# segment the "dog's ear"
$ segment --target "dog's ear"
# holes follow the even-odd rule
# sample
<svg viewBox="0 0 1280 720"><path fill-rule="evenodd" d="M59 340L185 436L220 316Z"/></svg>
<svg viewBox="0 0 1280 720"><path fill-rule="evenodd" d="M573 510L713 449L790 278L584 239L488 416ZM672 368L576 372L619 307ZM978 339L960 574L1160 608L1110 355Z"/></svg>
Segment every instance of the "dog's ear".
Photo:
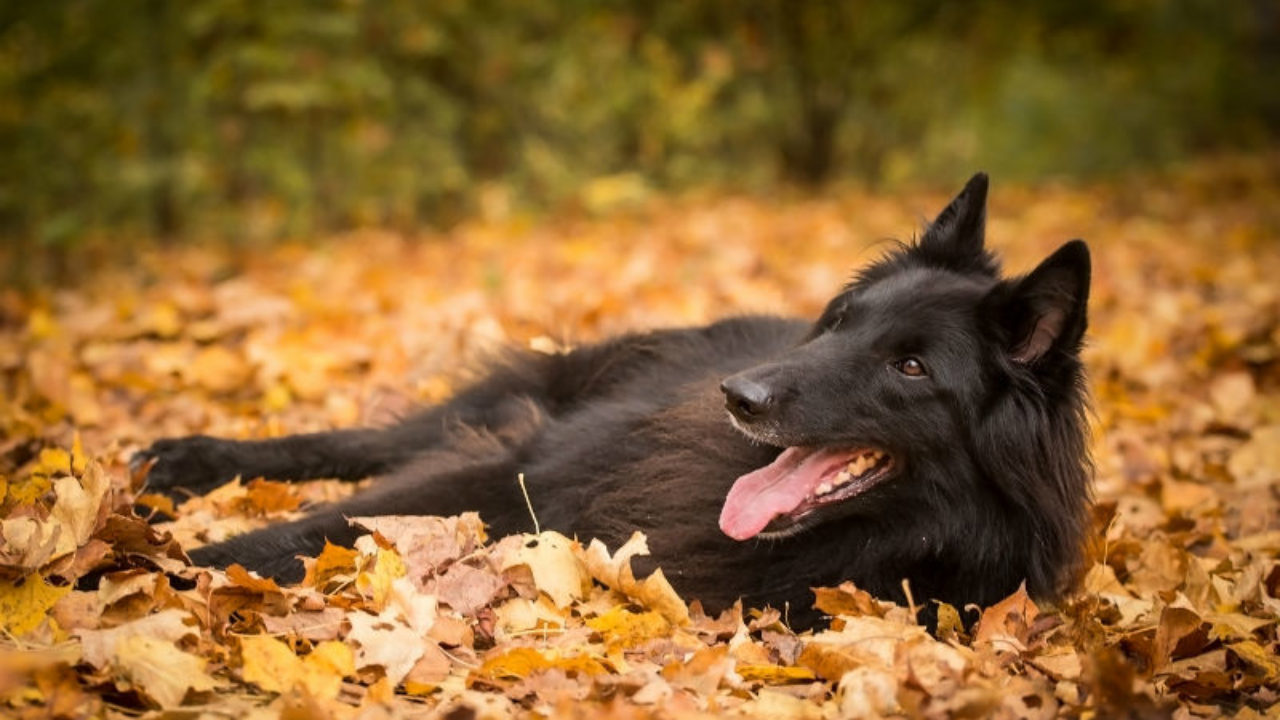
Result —
<svg viewBox="0 0 1280 720"><path fill-rule="evenodd" d="M1012 359L1020 364L1034 365L1054 353L1077 354L1087 325L1087 306L1091 273L1090 253L1083 240L1074 240L1065 244L1046 259L1029 274L1007 286L1008 294L1000 304L1000 320L1010 342L1008 350Z"/></svg>
<svg viewBox="0 0 1280 720"><path fill-rule="evenodd" d="M977 271L995 273L994 260L984 249L986 206L989 182L986 173L977 173L967 183L963 189L927 228L917 247L917 254L929 264L962 272Z"/></svg>

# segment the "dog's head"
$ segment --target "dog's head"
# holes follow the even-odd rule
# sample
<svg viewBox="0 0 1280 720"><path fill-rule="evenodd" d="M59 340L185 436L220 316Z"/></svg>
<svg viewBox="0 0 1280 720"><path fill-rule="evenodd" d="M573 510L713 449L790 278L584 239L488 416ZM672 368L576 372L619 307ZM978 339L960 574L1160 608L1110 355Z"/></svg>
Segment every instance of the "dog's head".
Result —
<svg viewBox="0 0 1280 720"><path fill-rule="evenodd" d="M1058 398L1070 423L1079 424L1079 351L1085 329L1091 262L1083 241L1069 241L1024 277L1001 279L996 258L983 247L987 177L979 173L933 222L917 242L896 250L869 267L833 299L804 341L783 356L725 379L721 385L733 425L754 441L784 448L775 462L739 478L729 492L720 519L721 530L733 538L781 537L842 517L879 514L923 498L936 507L949 502L947 495L1008 494L1015 505L1031 502L1019 497L1007 468L992 467L1037 452ZM995 442L1019 447L988 447Z"/></svg>

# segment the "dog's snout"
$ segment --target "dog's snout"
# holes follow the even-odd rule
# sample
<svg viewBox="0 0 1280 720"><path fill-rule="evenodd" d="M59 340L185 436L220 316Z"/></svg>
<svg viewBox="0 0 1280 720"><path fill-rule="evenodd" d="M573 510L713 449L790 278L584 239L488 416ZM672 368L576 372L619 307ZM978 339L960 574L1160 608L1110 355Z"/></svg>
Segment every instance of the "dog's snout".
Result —
<svg viewBox="0 0 1280 720"><path fill-rule="evenodd" d="M726 408L741 421L749 422L762 419L774 405L775 399L773 392L769 387L747 376L739 374L729 377L722 382L720 387L726 398Z"/></svg>

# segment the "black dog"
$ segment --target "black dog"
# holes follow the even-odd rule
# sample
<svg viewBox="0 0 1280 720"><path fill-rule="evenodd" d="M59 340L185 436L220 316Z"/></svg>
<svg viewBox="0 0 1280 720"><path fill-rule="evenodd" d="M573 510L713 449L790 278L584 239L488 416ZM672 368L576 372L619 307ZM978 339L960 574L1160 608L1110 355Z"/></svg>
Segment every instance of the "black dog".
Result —
<svg viewBox="0 0 1280 720"><path fill-rule="evenodd" d="M1078 562L1085 529L1090 480L1080 348L1085 328L1091 261L1083 241L1068 242L1025 277L1000 279L997 260L983 248L987 178L975 176L915 244L898 248L866 269L834 298L816 323L765 317L732 318L704 327L628 335L560 354L515 353L453 399L388 428L352 430L247 442L198 436L157 442L135 459L155 462L149 476L152 488L204 491L235 476L292 479L387 475L367 490L292 523L273 526L191 552L196 563L223 566L235 562L284 581L301 577L299 554L315 554L327 540L349 544L357 534L345 517L390 514L452 514L477 509L496 536L532 529L517 475L521 472L542 525L616 547L638 529L646 533L656 561L681 593L716 608L742 597L750 604L789 605L798 625L812 622L810 588L849 579L878 596L901 599L904 577L916 599L988 605L1026 583L1032 595L1052 598L1063 590Z"/></svg>

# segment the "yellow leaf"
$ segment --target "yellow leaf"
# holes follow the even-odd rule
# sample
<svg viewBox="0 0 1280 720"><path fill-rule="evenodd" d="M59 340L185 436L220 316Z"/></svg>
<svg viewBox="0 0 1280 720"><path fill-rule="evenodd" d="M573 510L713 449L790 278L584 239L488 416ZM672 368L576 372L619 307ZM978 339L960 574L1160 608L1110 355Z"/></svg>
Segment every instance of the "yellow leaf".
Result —
<svg viewBox="0 0 1280 720"><path fill-rule="evenodd" d="M783 684L795 682L805 682L815 680L817 675L808 667L747 664L749 665L738 665L735 670L743 679L752 682L761 682L767 684Z"/></svg>
<svg viewBox="0 0 1280 720"><path fill-rule="evenodd" d="M348 579L353 577L357 572L356 564L360 556L358 552L352 549L326 542L324 549L314 560L310 559L303 560L306 567L306 577L302 583L306 586L321 588L335 579Z"/></svg>
<svg viewBox="0 0 1280 720"><path fill-rule="evenodd" d="M522 547L503 564L503 571L522 564L530 568L536 588L550 597L557 607L566 608L574 601L585 598L590 589L591 580L582 561L574 551L576 543L559 533L552 531L546 531L536 536L526 535Z"/></svg>
<svg viewBox="0 0 1280 720"><path fill-rule="evenodd" d="M152 333L162 338L171 338L177 336L182 328L182 318L179 309L171 302L166 301L154 304L149 309L139 320L139 330Z"/></svg>
<svg viewBox="0 0 1280 720"><path fill-rule="evenodd" d="M19 504L33 504L51 489L53 478L72 474L73 468L72 455L67 450L57 447L47 447L42 449L30 469L28 477L21 481L13 484L9 489L9 496Z"/></svg>
<svg viewBox="0 0 1280 720"><path fill-rule="evenodd" d="M72 471L77 475L82 474L86 469L88 459L84 451L80 434L77 430L73 436L73 440L71 452L71 461Z"/></svg>
<svg viewBox="0 0 1280 720"><path fill-rule="evenodd" d="M328 670L343 676L353 675L356 670L355 666L354 655L350 647L340 641L333 640L319 643L305 659L306 665L319 670Z"/></svg>
<svg viewBox="0 0 1280 720"><path fill-rule="evenodd" d="M242 662L242 676L245 682L251 683L268 692L283 693L293 688L301 676L302 672L301 661L285 643L271 636L247 636L239 638Z"/></svg>
<svg viewBox="0 0 1280 720"><path fill-rule="evenodd" d="M584 675L593 676L607 673L608 669L599 661L585 654L562 656L554 650L539 650L527 647L518 647L490 656L474 674L480 678L488 680L504 680L521 679L536 671L551 669L559 669L570 675Z"/></svg>
<svg viewBox="0 0 1280 720"><path fill-rule="evenodd" d="M275 382L267 388L262 397L262 404L265 411L270 412L279 412L287 408L292 404L293 398L288 386L280 382Z"/></svg>
<svg viewBox="0 0 1280 720"><path fill-rule="evenodd" d="M73 466L71 453L64 449L56 447L48 447L41 450L36 463L32 469L32 473L50 477L58 475L71 474Z"/></svg>
<svg viewBox="0 0 1280 720"><path fill-rule="evenodd" d="M1280 677L1280 660L1277 660L1273 653L1265 649L1257 642L1251 640L1229 644L1227 649L1238 657L1256 673L1260 673L1263 677L1264 681L1270 683Z"/></svg>
<svg viewBox="0 0 1280 720"><path fill-rule="evenodd" d="M212 690L216 687L216 682L205 670L206 660L180 650L170 641L146 635L131 635L121 640L116 649L114 664L126 672L135 685L164 708L172 708L180 705L188 689L200 692Z"/></svg>
<svg viewBox="0 0 1280 720"><path fill-rule="evenodd" d="M14 581L0 581L0 625L7 634L20 637L38 628L47 616L48 612L58 600L69 593L72 589L69 585L60 587L47 584L39 572Z"/></svg>
<svg viewBox="0 0 1280 720"><path fill-rule="evenodd" d="M340 641L334 640L319 643L306 658L300 658L283 642L271 636L244 636L240 640L243 679L247 682L252 683L269 692L285 693L299 686L316 698L330 700L335 699L341 690L343 678L355 674L355 657L350 647Z"/></svg>
<svg viewBox="0 0 1280 720"><path fill-rule="evenodd" d="M939 638L955 637L964 632L964 626L960 615L955 607L947 603L939 602L937 609L937 634Z"/></svg>
<svg viewBox="0 0 1280 720"><path fill-rule="evenodd" d="M380 612L385 608L395 580L406 575L407 571L403 561L395 550L379 547L372 570L360 572L356 581L356 587L363 594L371 598L375 610Z"/></svg>
<svg viewBox="0 0 1280 720"><path fill-rule="evenodd" d="M51 480L47 475L33 474L26 478L16 481L9 486L7 496L14 503L20 505L27 505L35 503L40 498L51 488Z"/></svg>
<svg viewBox="0 0 1280 720"><path fill-rule="evenodd" d="M28 332L33 340L39 340L49 338L58 332L59 326L52 313L47 308L33 308L28 317Z"/></svg>
<svg viewBox="0 0 1280 720"><path fill-rule="evenodd" d="M607 647L611 650L632 647L650 639L664 637L671 632L671 624L661 614L653 611L635 613L617 605L601 616L586 620L587 626L604 636Z"/></svg>

